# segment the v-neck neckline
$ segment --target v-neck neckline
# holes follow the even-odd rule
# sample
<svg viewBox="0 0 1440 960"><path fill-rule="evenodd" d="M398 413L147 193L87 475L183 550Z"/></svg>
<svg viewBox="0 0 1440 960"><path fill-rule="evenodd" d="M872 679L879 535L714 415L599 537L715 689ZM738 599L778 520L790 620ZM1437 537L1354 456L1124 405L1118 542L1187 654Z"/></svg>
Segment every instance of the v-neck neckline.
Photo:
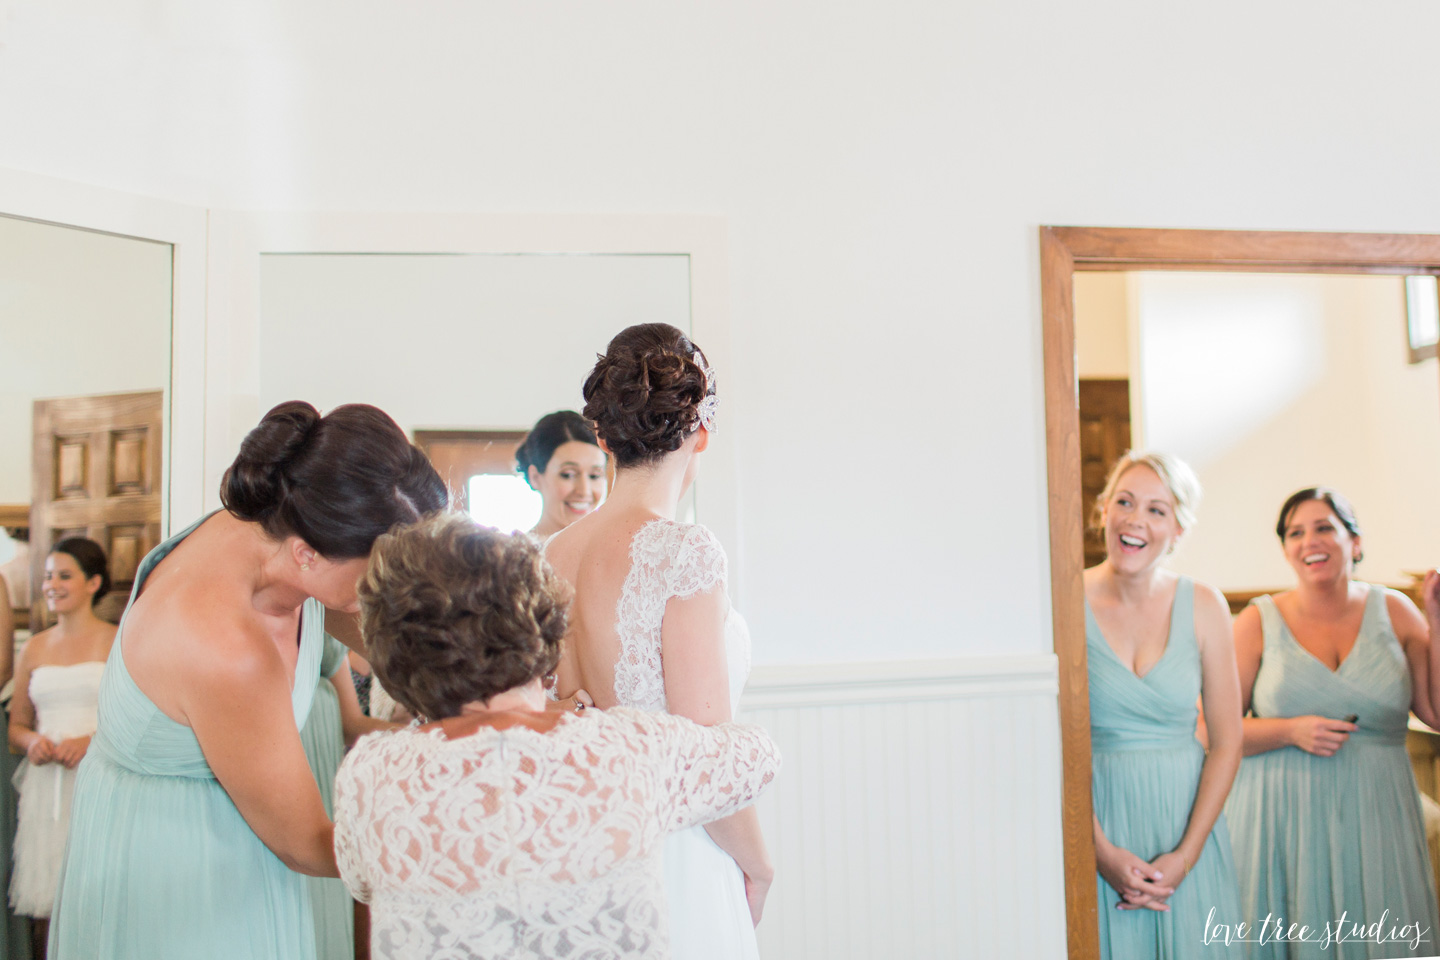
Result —
<svg viewBox="0 0 1440 960"><path fill-rule="evenodd" d="M1143 683L1165 662L1173 649L1176 629L1175 610L1184 578L1177 577L1176 584L1170 607L1167 632L1165 645L1160 657L1142 674L1127 666L1113 647L1102 629L1087 596L1085 600L1086 617L1094 624L1096 633L1104 647L1120 667L1131 676Z"/></svg>
<svg viewBox="0 0 1440 960"><path fill-rule="evenodd" d="M1289 624L1274 597L1269 598L1284 634L1297 648L1317 665L1333 676L1337 676L1353 658L1365 634L1367 625L1371 617L1373 585L1367 589L1361 621L1351 645L1334 669L1330 667L1313 652L1300 643Z"/></svg>

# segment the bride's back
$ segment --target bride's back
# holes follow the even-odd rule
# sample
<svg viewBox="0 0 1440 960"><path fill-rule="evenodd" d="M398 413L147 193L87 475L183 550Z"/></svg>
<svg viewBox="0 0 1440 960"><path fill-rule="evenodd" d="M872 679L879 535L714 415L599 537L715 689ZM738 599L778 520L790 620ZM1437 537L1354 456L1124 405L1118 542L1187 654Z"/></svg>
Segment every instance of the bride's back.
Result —
<svg viewBox="0 0 1440 960"><path fill-rule="evenodd" d="M696 457L706 447L716 404L714 380L703 354L681 330L667 324L647 323L626 328L613 338L583 384L584 416L595 425L595 434L615 465L615 481L607 499L598 509L562 530L548 543L546 555L554 569L574 590L566 648L559 667L557 693L564 698L583 686L600 708L621 705L663 710L666 700L662 679L658 631L668 584L659 564L645 563L627 600L625 585L631 576L637 535L649 523L675 515L678 502L695 477ZM617 666L621 660L620 689L617 695ZM668 544L655 544L662 553Z"/></svg>
<svg viewBox="0 0 1440 960"><path fill-rule="evenodd" d="M547 545L546 556L553 569L572 586L574 593L564 651L557 673L557 693L562 697L571 695L578 687L586 690L600 709L616 706L615 669L621 653L621 639L618 629L617 611L622 591L631 569L631 544L639 530L656 515L634 511L608 511L602 508L558 533Z"/></svg>

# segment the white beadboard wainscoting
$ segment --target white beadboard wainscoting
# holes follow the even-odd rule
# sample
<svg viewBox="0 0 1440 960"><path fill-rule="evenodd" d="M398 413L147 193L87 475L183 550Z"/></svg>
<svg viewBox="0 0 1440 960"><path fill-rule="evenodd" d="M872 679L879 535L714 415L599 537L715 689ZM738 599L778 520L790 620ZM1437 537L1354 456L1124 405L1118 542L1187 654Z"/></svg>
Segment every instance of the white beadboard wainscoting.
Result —
<svg viewBox="0 0 1440 960"><path fill-rule="evenodd" d="M1063 958L1065 951L1056 658L1051 654L863 663L755 667L742 702L740 719L767 727L783 751L783 772L758 806L777 872L758 936L763 960L883 960L887 958Z"/></svg>

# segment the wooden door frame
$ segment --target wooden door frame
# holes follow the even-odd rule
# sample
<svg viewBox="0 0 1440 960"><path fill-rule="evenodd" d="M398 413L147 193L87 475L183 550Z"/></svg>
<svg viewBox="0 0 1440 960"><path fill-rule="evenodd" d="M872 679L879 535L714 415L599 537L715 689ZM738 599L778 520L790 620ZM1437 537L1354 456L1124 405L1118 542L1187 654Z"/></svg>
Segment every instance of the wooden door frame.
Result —
<svg viewBox="0 0 1440 960"><path fill-rule="evenodd" d="M1041 295L1053 637L1058 660L1062 761L1062 817L1068 946L1071 960L1099 958L1097 896L1092 823L1090 734L1083 596L1083 541L1073 280L1076 271L1186 270L1326 274L1440 274L1440 235L1154 229L1044 226L1040 228Z"/></svg>

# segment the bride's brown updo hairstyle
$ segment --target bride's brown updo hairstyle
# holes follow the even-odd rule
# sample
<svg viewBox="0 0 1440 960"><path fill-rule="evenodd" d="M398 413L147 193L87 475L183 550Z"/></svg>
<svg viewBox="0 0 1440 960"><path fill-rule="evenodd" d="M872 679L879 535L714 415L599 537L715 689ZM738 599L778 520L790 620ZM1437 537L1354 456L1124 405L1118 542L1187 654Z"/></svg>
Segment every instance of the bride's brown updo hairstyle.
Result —
<svg viewBox="0 0 1440 960"><path fill-rule="evenodd" d="M678 449L701 423L700 404L716 390L704 353L680 330L663 322L630 326L614 337L583 385L584 416L595 424L597 435L606 442L620 469L650 462Z"/></svg>
<svg viewBox="0 0 1440 960"><path fill-rule="evenodd" d="M222 478L221 501L228 511L241 520L258 523L276 541L294 534L327 559L340 560L368 556L375 539L398 523L408 523L447 505L446 487L423 452L411 444L401 428L383 411L365 404L344 404L322 417L314 406L302 401L289 401L274 407L244 439L239 454Z"/></svg>

